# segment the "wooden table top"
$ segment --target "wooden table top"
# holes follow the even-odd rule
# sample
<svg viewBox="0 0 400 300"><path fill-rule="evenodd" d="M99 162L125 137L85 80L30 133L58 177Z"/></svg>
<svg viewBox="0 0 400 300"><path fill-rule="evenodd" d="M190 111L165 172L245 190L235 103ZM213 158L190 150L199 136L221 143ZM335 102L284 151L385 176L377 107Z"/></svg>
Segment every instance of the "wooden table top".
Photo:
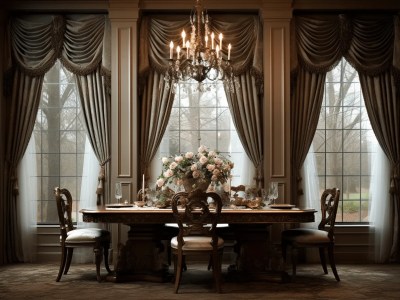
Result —
<svg viewBox="0 0 400 300"><path fill-rule="evenodd" d="M83 221L88 222L114 223L133 224L154 224L173 223L175 220L171 208L139 207L134 206L124 207L109 207L104 205L91 208L86 208L79 211L83 214ZM290 223L315 222L314 214L317 210L310 208L275 208L265 207L256 209L242 208L237 208L223 207L219 222L232 224L237 223Z"/></svg>

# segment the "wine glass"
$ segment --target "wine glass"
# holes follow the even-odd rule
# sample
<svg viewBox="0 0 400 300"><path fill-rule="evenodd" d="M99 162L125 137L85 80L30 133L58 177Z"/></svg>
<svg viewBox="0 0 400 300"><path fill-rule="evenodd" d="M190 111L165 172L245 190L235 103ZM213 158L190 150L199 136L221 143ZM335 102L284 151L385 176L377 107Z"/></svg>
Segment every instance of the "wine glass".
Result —
<svg viewBox="0 0 400 300"><path fill-rule="evenodd" d="M116 182L115 185L115 198L117 199L117 203L119 204L122 197L122 187L121 182Z"/></svg>
<svg viewBox="0 0 400 300"><path fill-rule="evenodd" d="M276 182L270 182L270 183L268 191L268 198L270 199L269 203L270 205L275 203L275 199L279 198L278 197L278 183Z"/></svg>

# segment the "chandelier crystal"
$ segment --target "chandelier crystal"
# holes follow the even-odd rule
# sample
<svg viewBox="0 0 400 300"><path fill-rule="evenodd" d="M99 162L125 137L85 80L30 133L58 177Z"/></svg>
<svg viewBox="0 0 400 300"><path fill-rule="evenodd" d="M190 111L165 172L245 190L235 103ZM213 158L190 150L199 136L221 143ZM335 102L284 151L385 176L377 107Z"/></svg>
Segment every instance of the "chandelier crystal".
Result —
<svg viewBox="0 0 400 300"><path fill-rule="evenodd" d="M201 0L196 0L196 5L190 16L191 31L188 38L184 29L181 34L181 42L175 47L174 43L171 41L169 45L169 64L164 76L166 83L166 88L170 90L171 86L175 94L177 84L193 79L198 82L198 90L203 91L209 89L207 82L222 81L225 87L233 94L236 88L240 87L238 80L234 75L230 57L232 47L230 43L227 45L223 44L223 34L219 32L218 39L214 32L210 32L208 12L204 12Z"/></svg>

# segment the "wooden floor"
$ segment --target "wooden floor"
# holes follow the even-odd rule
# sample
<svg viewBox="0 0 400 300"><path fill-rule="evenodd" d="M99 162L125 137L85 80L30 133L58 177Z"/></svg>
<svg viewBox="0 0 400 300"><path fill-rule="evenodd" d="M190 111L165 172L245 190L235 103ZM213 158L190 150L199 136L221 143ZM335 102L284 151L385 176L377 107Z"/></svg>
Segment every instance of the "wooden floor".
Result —
<svg viewBox="0 0 400 300"><path fill-rule="evenodd" d="M227 277L227 266L224 266L224 281L222 294L213 293L211 272L207 270L206 266L198 264L190 265L188 271L184 272L179 295L173 294L173 284L169 282L162 283L142 282L115 283L104 281L100 283L96 282L95 267L91 264L76 264L72 265L68 275L64 275L59 283L55 281L58 271L58 264L17 264L0 267L0 299L118 299L188 299L192 300L229 299L326 299L400 299L400 264L370 265L338 265L338 271L342 282L337 282L332 274L323 275L321 265L299 265L296 280L288 283L267 280L253 281L234 281ZM106 275L104 268L101 274Z"/></svg>

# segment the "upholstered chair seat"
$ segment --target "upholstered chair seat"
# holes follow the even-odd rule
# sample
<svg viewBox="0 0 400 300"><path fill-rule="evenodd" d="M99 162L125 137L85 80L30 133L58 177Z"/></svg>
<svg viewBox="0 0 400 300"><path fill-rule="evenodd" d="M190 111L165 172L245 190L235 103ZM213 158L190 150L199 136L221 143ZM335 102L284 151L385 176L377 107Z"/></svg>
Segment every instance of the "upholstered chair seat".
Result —
<svg viewBox="0 0 400 300"><path fill-rule="evenodd" d="M210 237L200 236L189 236L184 238L184 244L182 247L182 251L188 250L188 251L192 250L205 251L211 251L213 250L212 241ZM171 247L175 249L178 249L178 242L177 237L173 237L171 240ZM217 246L218 244L218 249L224 247L224 241L222 238L218 238Z"/></svg>
<svg viewBox="0 0 400 300"><path fill-rule="evenodd" d="M286 241L289 242L289 241L298 245L304 245L325 244L323 243L329 244L331 241L328 235L328 232L323 230L310 229L306 228L296 228L287 231L285 237Z"/></svg>
<svg viewBox="0 0 400 300"><path fill-rule="evenodd" d="M106 230L98 228L83 228L81 229L75 229L71 231L68 232L65 241L67 243L81 243L94 242L102 240L106 242L106 241L110 241L110 232ZM59 238L62 239L62 237Z"/></svg>

